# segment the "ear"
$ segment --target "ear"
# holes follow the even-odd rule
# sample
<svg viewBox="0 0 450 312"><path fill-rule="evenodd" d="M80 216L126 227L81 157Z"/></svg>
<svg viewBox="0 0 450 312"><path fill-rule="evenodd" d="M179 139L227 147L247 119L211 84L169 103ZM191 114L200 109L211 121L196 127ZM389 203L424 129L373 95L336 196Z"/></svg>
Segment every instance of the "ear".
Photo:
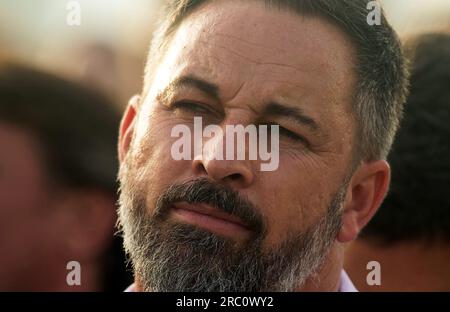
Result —
<svg viewBox="0 0 450 312"><path fill-rule="evenodd" d="M118 149L119 161L122 162L129 149L133 136L137 113L137 107L141 99L140 96L136 95L131 98L128 104L123 117L120 125L119 140Z"/></svg>
<svg viewBox="0 0 450 312"><path fill-rule="evenodd" d="M383 160L364 163L357 169L350 182L344 205L344 211L342 219L342 226L337 238L339 242L344 243L354 240L363 227L369 222L376 212L387 193L390 181L390 168L388 163Z"/></svg>

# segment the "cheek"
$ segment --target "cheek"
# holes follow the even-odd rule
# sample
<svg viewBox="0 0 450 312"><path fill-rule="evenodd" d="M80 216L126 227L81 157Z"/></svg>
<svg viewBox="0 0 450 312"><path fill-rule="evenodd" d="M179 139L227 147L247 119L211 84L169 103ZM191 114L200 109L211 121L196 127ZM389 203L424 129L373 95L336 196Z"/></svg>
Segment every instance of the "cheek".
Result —
<svg viewBox="0 0 450 312"><path fill-rule="evenodd" d="M136 132L132 144L132 151L133 165L138 171L149 165L157 167L164 162L169 160L170 156L171 139L171 131L173 127L173 123L170 118L164 117L160 117L158 113L143 111L140 115L136 127Z"/></svg>
<svg viewBox="0 0 450 312"><path fill-rule="evenodd" d="M286 239L289 234L296 233L302 233L309 227L317 222L325 213L328 207L331 195L333 191L333 182L332 174L320 166L306 165L298 160L294 163L285 159L280 165L279 169L274 172L262 173L259 183L258 201L261 208L269 223L269 230L266 244L272 246Z"/></svg>
<svg viewBox="0 0 450 312"><path fill-rule="evenodd" d="M171 153L172 144L179 138L171 138L171 132L176 123L174 119L162 117L152 117L145 128L141 126L141 131L137 133L132 154L133 167L137 172L138 179L137 183L141 184L141 189L144 189L148 209L153 210L157 199L171 184L179 182L188 177L189 170L192 161L186 160L177 161L172 158Z"/></svg>

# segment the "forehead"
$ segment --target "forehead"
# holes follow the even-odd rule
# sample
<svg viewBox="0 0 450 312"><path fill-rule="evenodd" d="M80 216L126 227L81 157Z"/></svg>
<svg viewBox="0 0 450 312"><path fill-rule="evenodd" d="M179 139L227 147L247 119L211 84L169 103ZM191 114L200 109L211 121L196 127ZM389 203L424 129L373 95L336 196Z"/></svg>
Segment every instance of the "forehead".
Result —
<svg viewBox="0 0 450 312"><path fill-rule="evenodd" d="M183 21L173 36L163 59L152 76L155 77L149 91L155 94L177 78L184 75L194 75L212 82L220 87L220 93L225 103L239 96L253 99L255 105L268 97L277 97L325 104L321 108L329 110L333 104L342 104L340 109L348 109L354 86L355 78L353 50L352 44L338 28L319 18L303 17L296 13L285 10L265 7L261 2L249 1L218 1L201 6Z"/></svg>

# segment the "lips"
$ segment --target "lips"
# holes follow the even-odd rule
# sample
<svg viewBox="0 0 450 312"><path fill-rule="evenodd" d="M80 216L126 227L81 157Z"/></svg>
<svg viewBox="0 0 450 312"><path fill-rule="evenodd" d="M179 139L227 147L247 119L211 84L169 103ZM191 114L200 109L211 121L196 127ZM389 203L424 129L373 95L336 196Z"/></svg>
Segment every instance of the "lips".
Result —
<svg viewBox="0 0 450 312"><path fill-rule="evenodd" d="M212 232L226 236L235 236L245 234L249 234L250 230L249 227L236 217L205 204L191 204L184 202L174 204L172 208L173 213L176 218L181 221L187 223L203 228Z"/></svg>

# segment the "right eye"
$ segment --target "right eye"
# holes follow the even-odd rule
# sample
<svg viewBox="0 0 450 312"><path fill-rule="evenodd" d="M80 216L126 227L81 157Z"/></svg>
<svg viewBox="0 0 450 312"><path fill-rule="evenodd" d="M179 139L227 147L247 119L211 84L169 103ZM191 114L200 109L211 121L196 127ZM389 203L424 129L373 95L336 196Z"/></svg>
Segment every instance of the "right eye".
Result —
<svg viewBox="0 0 450 312"><path fill-rule="evenodd" d="M173 108L176 109L178 109L186 112L197 113L205 114L206 113L210 113L210 110L205 107L203 105L193 102L185 101L181 101L173 104Z"/></svg>

